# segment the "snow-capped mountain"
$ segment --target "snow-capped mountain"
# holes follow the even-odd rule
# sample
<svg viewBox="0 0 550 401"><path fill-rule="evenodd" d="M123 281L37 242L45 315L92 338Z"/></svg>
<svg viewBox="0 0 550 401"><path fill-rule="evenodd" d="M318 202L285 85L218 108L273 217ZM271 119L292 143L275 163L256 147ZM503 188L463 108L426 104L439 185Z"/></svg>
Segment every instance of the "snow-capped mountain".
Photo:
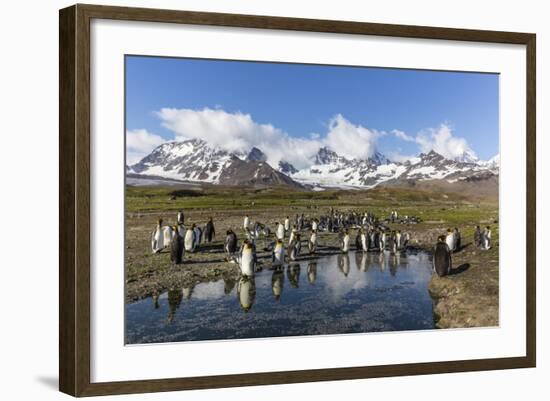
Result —
<svg viewBox="0 0 550 401"><path fill-rule="evenodd" d="M434 151L423 153L411 160L401 163L393 162L377 151L368 159L349 159L340 155L326 147L322 147L312 159L310 167L303 169L296 169L291 163L281 160L275 168L267 162L267 157L263 151L255 147L244 153L231 153L210 145L199 139L193 139L180 142L173 142L160 145L138 163L126 170L134 176L154 176L189 181L228 185L285 185L295 187L349 187L370 188L380 184L416 181L443 180L449 183L466 180L477 180L498 175L499 165L498 155L487 161L478 161L474 154L465 154L454 160L446 158Z"/></svg>
<svg viewBox="0 0 550 401"><path fill-rule="evenodd" d="M301 185L283 173L272 168L265 160L265 154L260 150L254 147L248 154L233 153L208 145L205 141L198 139L193 139L180 142L171 142L160 145L138 163L130 167L129 171L135 175L161 177L187 181L201 182L225 185L286 185L294 187L301 187Z"/></svg>

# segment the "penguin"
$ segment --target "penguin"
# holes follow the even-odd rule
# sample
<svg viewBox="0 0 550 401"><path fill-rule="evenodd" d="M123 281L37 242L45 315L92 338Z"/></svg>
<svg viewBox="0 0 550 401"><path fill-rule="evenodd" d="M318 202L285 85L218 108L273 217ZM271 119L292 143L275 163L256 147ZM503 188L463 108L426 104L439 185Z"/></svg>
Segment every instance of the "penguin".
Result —
<svg viewBox="0 0 550 401"><path fill-rule="evenodd" d="M224 244L224 248L226 255L228 261L232 260L234 256L237 251L237 237L235 233L230 229L226 231L226 238Z"/></svg>
<svg viewBox="0 0 550 401"><path fill-rule="evenodd" d="M362 249L361 240L362 229L359 229L355 238L355 246L357 251L361 250Z"/></svg>
<svg viewBox="0 0 550 401"><path fill-rule="evenodd" d="M287 268L287 276L292 287L295 288L299 288L300 266L298 263L289 264Z"/></svg>
<svg viewBox="0 0 550 401"><path fill-rule="evenodd" d="M459 251L461 247L461 235L457 227L455 227L454 230L454 249L455 251Z"/></svg>
<svg viewBox="0 0 550 401"><path fill-rule="evenodd" d="M239 281L237 288L237 294L241 308L246 314L252 307L253 306L256 294L256 290L254 277L242 276Z"/></svg>
<svg viewBox="0 0 550 401"><path fill-rule="evenodd" d="M311 228L313 231L317 231L318 229L318 221L317 219L313 219L311 224Z"/></svg>
<svg viewBox="0 0 550 401"><path fill-rule="evenodd" d="M447 243L445 235L438 236L438 241L434 248L433 263L433 269L436 274L441 277L449 274L452 268L452 264L451 251Z"/></svg>
<svg viewBox="0 0 550 401"><path fill-rule="evenodd" d="M276 235L277 239L282 240L284 239L285 234L285 230L284 225L280 223L276 223L277 226L276 231Z"/></svg>
<svg viewBox="0 0 550 401"><path fill-rule="evenodd" d="M249 225L249 219L248 215L245 215L243 223L243 227L246 231L248 229Z"/></svg>
<svg viewBox="0 0 550 401"><path fill-rule="evenodd" d="M204 236L205 242L210 243L215 237L215 228L214 226L212 217L209 217L208 221L205 226L204 231Z"/></svg>
<svg viewBox="0 0 550 401"><path fill-rule="evenodd" d="M403 234L402 243L402 248L405 249L406 249L408 244L410 240L410 234L411 233L407 232Z"/></svg>
<svg viewBox="0 0 550 401"><path fill-rule="evenodd" d="M491 247L491 231L490 226L487 226L482 233L482 249L485 250L489 250Z"/></svg>
<svg viewBox="0 0 550 401"><path fill-rule="evenodd" d="M244 276L250 277L254 275L254 264L255 258L253 245L247 240L244 240L239 260L240 264L241 274Z"/></svg>
<svg viewBox="0 0 550 401"><path fill-rule="evenodd" d="M482 236L481 230L479 225L477 225L474 232L474 244L477 248L481 248L481 234Z"/></svg>
<svg viewBox="0 0 550 401"><path fill-rule="evenodd" d="M276 301L279 301L282 295L283 290L284 286L284 272L280 270L275 270L272 275L271 284L272 289L272 293Z"/></svg>
<svg viewBox="0 0 550 401"><path fill-rule="evenodd" d="M178 231L177 227L174 227L174 236L171 242L171 260L175 265L181 264L184 256L185 251L184 240Z"/></svg>
<svg viewBox="0 0 550 401"><path fill-rule="evenodd" d="M395 238L397 250L401 250L402 248L402 235L400 230L398 230L395 235Z"/></svg>
<svg viewBox="0 0 550 401"><path fill-rule="evenodd" d="M275 266L282 266L284 263L284 244L282 240L278 239L276 242L272 255L272 264Z"/></svg>
<svg viewBox="0 0 550 401"><path fill-rule="evenodd" d="M389 250L391 254L395 254L397 251L397 244L396 242L394 233L393 232L390 236L388 243Z"/></svg>
<svg viewBox="0 0 550 401"><path fill-rule="evenodd" d="M202 233L203 235L202 229L194 224L193 224L195 235L195 240L196 244L195 246L197 247L201 244L202 240Z"/></svg>
<svg viewBox="0 0 550 401"><path fill-rule="evenodd" d="M446 239L445 240L451 252L455 250L454 245L455 247L455 239L453 231L449 228L447 231Z"/></svg>
<svg viewBox="0 0 550 401"><path fill-rule="evenodd" d="M183 224L179 223L177 225L177 231L179 232L180 236L185 237L186 231L185 226Z"/></svg>
<svg viewBox="0 0 550 401"><path fill-rule="evenodd" d="M300 253L301 249L301 245L300 234L295 234L294 237L290 243L287 251L289 260L294 261L297 259Z"/></svg>
<svg viewBox="0 0 550 401"><path fill-rule="evenodd" d="M292 229L292 230L289 237L289 246L290 244L294 239L298 231L295 225Z"/></svg>
<svg viewBox="0 0 550 401"><path fill-rule="evenodd" d="M383 231L380 235L380 250L383 251L385 250L387 242L387 234L384 232Z"/></svg>
<svg viewBox="0 0 550 401"><path fill-rule="evenodd" d="M187 229L185 234L184 241L185 250L190 252L194 252L196 247L196 237L195 226L193 223L192 227Z"/></svg>
<svg viewBox="0 0 550 401"><path fill-rule="evenodd" d="M289 216L287 216L284 221L284 229L285 231L289 231L290 227L290 221Z"/></svg>
<svg viewBox="0 0 550 401"><path fill-rule="evenodd" d="M310 254L314 254L316 252L317 242L317 234L316 230L312 230L310 238L308 244L308 246Z"/></svg>
<svg viewBox="0 0 550 401"><path fill-rule="evenodd" d="M308 282L311 284L314 284L316 280L317 272L317 264L316 262L312 262L308 264L307 271Z"/></svg>
<svg viewBox="0 0 550 401"><path fill-rule="evenodd" d="M367 236L361 229L361 236L360 240L361 240L360 246L361 244L360 248L363 252L367 252L368 250L368 243Z"/></svg>
<svg viewBox="0 0 550 401"><path fill-rule="evenodd" d="M173 228L169 226L165 226L164 228L163 226L163 244L164 248L169 248L171 244L172 238L174 234Z"/></svg>
<svg viewBox="0 0 550 401"><path fill-rule="evenodd" d="M157 223L157 227L155 229L152 233L151 242L152 252L155 253L160 253L161 251L164 247L164 237L162 224L163 220L159 219Z"/></svg>
<svg viewBox="0 0 550 401"><path fill-rule="evenodd" d="M179 211L177 215L177 224L180 225L184 225L184 215L183 211Z"/></svg>
<svg viewBox="0 0 550 401"><path fill-rule="evenodd" d="M350 238L347 228L344 232L344 234L341 243L341 249L343 253L347 253L349 251L350 245Z"/></svg>

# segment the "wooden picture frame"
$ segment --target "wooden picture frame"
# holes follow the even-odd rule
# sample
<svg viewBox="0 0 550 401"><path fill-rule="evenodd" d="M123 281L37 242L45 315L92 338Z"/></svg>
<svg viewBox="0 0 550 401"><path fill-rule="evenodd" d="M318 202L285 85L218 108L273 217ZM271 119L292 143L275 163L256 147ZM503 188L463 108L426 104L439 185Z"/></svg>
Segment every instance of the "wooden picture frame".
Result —
<svg viewBox="0 0 550 401"><path fill-rule="evenodd" d="M60 10L59 19L60 34L59 109L60 138L59 213L60 232L59 353L59 387L62 392L75 396L82 396L196 389L367 378L534 367L536 363L536 268L535 264L536 200L535 128L536 114L535 98L536 38L535 34L381 24L355 22L163 10L86 5L77 5ZM180 378L92 383L90 379L91 345L90 322L90 173L90 21L95 18L102 19L199 25L367 35L525 45L526 49L527 93L527 118L525 122L527 135L527 181L526 292L526 356L520 357L451 361L441 362L273 372Z"/></svg>

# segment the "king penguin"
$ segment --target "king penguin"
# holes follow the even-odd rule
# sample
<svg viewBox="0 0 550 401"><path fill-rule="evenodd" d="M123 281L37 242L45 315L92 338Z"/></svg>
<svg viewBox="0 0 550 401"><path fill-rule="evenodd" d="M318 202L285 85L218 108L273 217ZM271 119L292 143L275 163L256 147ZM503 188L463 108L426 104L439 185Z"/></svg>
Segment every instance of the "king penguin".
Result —
<svg viewBox="0 0 550 401"><path fill-rule="evenodd" d="M255 261L254 250L252 244L247 240L243 241L243 246L240 257L240 267L242 276L252 277L254 274L254 259Z"/></svg>
<svg viewBox="0 0 550 401"><path fill-rule="evenodd" d="M184 240L178 231L177 227L174 227L174 236L171 243L171 261L175 264L181 264L185 253Z"/></svg>
<svg viewBox="0 0 550 401"><path fill-rule="evenodd" d="M152 234L151 242L152 250L153 253L160 253L161 251L164 247L164 237L162 225L162 219L159 219L156 227Z"/></svg>

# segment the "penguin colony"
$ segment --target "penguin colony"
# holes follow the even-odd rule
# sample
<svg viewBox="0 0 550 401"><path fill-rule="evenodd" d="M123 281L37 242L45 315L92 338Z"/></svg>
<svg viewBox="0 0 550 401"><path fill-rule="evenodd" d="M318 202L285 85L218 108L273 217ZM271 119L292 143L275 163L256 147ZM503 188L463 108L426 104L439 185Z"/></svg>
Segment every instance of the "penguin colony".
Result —
<svg viewBox="0 0 550 401"><path fill-rule="evenodd" d="M227 230L223 247L227 262L239 264L242 277L252 277L259 267L256 252L258 241L263 238L266 251L271 251L271 261L273 269L281 269L287 262L290 268L303 252L302 244L310 255L319 252L318 232L337 233L340 252L345 255L355 246L357 252L380 252L396 254L406 249L411 239L409 233L398 230L390 230L387 223L417 224L422 220L414 216L400 216L394 209L386 219L379 219L372 213L340 212L331 208L328 214L312 218L297 214L292 220L289 215L275 223L273 233L268 226L260 222L252 222L248 215L244 215L242 229L242 240L240 244L236 232L231 229ZM151 235L151 249L155 255L165 249L169 249L171 261L177 265L183 263L186 253L190 255L200 250L201 243L209 243L215 240L216 231L211 216L202 228L196 224L185 225L184 211L179 211L174 225L163 225L163 220L159 219ZM461 249L461 235L458 228L449 228L445 235L439 236L433 251L433 271L440 276L450 274L452 267L452 253ZM474 245L481 250L491 249L491 230L489 226L482 229L477 225L474 235ZM345 258L341 258L343 265L339 267L345 272ZM352 238L352 230L355 235L354 242Z"/></svg>

